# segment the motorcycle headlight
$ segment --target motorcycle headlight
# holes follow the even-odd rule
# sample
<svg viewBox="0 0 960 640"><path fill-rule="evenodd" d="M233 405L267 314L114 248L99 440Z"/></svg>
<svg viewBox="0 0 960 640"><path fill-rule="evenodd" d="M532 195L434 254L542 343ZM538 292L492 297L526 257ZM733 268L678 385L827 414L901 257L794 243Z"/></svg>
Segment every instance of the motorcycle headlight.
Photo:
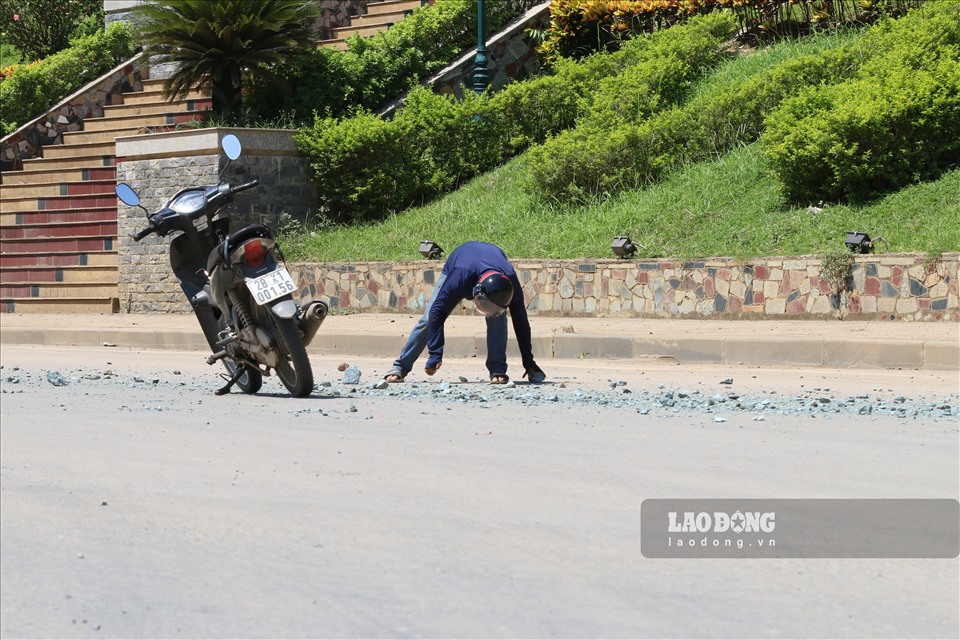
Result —
<svg viewBox="0 0 960 640"><path fill-rule="evenodd" d="M235 264L242 263L252 268L257 268L263 265L265 261L266 254L274 248L275 244L273 240L266 238L253 238L246 241L241 245L230 253L229 257L231 262Z"/></svg>

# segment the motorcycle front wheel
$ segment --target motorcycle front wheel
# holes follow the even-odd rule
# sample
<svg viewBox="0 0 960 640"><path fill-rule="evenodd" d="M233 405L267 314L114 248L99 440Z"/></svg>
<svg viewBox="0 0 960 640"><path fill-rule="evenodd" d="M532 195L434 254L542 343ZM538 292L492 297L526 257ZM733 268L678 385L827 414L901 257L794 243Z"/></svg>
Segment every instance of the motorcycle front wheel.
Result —
<svg viewBox="0 0 960 640"><path fill-rule="evenodd" d="M280 319L272 317L275 332L281 352L281 358L275 368L278 376L283 384L294 397L304 397L309 395L313 388L313 376L311 367L299 329L292 319Z"/></svg>
<svg viewBox="0 0 960 640"><path fill-rule="evenodd" d="M260 371L242 363L238 363L230 357L221 359L231 378L236 374L239 367L243 367L245 371L243 375L239 378L236 384L245 394L254 394L261 389L263 382L263 378ZM226 328L226 324L222 316L218 320L218 327L221 332Z"/></svg>

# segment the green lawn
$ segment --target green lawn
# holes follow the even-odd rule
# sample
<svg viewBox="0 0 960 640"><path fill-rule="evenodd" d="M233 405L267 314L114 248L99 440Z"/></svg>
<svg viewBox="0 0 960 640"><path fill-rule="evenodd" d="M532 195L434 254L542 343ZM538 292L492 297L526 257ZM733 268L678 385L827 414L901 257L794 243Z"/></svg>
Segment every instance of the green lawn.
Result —
<svg viewBox="0 0 960 640"><path fill-rule="evenodd" d="M865 206L821 204L822 211L785 207L778 183L766 170L756 144L709 163L694 164L645 190L634 191L584 207L564 207L533 201L517 184L523 169L523 156L475 179L457 191L429 205L410 209L375 224L314 229L307 233L284 234L286 254L295 261L320 262L421 259L417 250L420 239L433 239L448 251L466 240L485 240L501 245L509 256L517 258L609 258L612 237L627 232L639 247L638 257L688 258L718 256L740 258L823 253L841 244L847 230L860 230L887 240L889 252L922 252L930 254L960 250L960 169L955 169L934 182L916 185Z"/></svg>

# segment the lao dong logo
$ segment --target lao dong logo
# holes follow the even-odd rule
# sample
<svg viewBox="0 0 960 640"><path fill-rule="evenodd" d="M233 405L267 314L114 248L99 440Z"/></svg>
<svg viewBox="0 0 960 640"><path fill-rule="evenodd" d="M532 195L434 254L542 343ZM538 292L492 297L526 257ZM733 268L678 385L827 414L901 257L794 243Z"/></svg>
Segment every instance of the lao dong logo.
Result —
<svg viewBox="0 0 960 640"><path fill-rule="evenodd" d="M731 514L724 512L696 512L686 511L681 513L673 511L668 512L668 533L726 533L731 532L736 534L747 533L772 533L775 528L775 512L750 512L744 513L739 510Z"/></svg>

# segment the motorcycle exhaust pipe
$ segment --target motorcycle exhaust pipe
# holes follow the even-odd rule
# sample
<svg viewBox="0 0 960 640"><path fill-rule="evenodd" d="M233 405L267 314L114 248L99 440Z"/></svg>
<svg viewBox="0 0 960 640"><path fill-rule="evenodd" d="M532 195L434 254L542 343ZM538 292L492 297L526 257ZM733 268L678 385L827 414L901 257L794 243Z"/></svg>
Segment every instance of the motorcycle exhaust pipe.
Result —
<svg viewBox="0 0 960 640"><path fill-rule="evenodd" d="M303 335L303 340L304 346L309 345L327 316L328 310L327 304L321 301L312 301L304 308L300 321L299 328Z"/></svg>

